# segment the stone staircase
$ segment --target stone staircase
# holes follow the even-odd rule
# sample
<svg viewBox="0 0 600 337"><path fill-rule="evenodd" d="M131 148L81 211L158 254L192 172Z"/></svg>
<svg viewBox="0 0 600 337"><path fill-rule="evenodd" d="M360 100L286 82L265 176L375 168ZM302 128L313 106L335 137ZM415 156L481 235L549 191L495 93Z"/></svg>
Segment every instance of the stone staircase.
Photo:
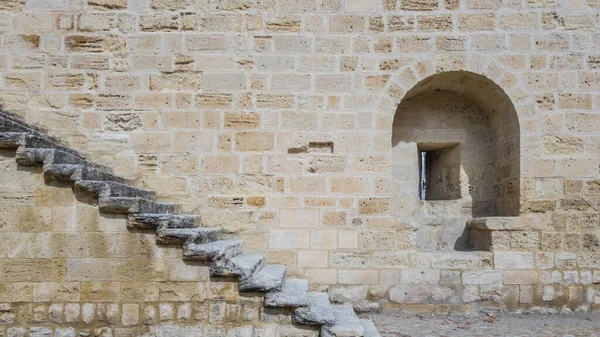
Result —
<svg viewBox="0 0 600 337"><path fill-rule="evenodd" d="M263 256L243 253L243 242L223 234L219 228L202 227L200 216L176 214L177 205L157 201L154 192L130 186L125 179L113 175L106 169L90 162L77 152L61 145L35 128L28 125L11 114L0 109L0 148L16 148L16 161L22 166L42 166L45 179L72 182L75 189L90 193L98 199L98 207L102 213L127 214L129 228L156 229L156 243L171 245L183 245L183 259L211 261L210 274L214 276L238 277L239 292L265 293L264 305L269 308L293 308L292 320L295 324L319 326L323 337L379 337L379 333L371 321L358 319L350 305L333 305L325 292L309 292L308 280L302 279L287 279L285 265L264 264Z"/></svg>

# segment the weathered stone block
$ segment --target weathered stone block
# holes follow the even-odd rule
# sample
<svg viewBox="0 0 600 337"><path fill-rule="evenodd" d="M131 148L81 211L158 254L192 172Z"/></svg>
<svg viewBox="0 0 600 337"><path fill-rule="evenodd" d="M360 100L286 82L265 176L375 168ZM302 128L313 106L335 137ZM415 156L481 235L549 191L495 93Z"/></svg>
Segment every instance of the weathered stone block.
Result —
<svg viewBox="0 0 600 337"><path fill-rule="evenodd" d="M370 198L366 199L359 199L359 214L384 214L388 212L390 208L390 200L386 198Z"/></svg>
<svg viewBox="0 0 600 337"><path fill-rule="evenodd" d="M494 264L497 269L535 269L534 264L533 253L529 252L501 252L497 251L499 252L494 252Z"/></svg>
<svg viewBox="0 0 600 337"><path fill-rule="evenodd" d="M85 52L102 53L123 52L125 48L125 41L122 37L107 35L70 35L65 37L65 47L68 52Z"/></svg>
<svg viewBox="0 0 600 337"><path fill-rule="evenodd" d="M235 135L235 148L239 151L267 151L272 149L274 144L274 137L272 133L264 132L240 132Z"/></svg>
<svg viewBox="0 0 600 337"><path fill-rule="evenodd" d="M438 284L440 279L440 275L438 270L416 269L403 269L401 272L401 283L406 284Z"/></svg>

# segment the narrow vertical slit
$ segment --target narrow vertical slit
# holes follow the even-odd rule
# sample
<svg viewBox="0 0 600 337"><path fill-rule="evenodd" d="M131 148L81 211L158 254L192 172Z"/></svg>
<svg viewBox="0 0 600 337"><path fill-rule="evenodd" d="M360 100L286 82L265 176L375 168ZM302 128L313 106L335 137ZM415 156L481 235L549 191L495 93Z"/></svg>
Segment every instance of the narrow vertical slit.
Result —
<svg viewBox="0 0 600 337"><path fill-rule="evenodd" d="M427 199L426 198L426 164L427 152L423 151L420 154L420 159L421 163L420 168L421 168L420 177L420 198L423 200Z"/></svg>

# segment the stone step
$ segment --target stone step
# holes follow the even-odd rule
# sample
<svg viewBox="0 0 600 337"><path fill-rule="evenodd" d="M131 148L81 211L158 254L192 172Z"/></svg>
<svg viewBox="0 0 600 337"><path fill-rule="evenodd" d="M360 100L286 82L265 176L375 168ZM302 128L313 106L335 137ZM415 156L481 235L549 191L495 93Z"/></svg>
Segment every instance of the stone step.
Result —
<svg viewBox="0 0 600 337"><path fill-rule="evenodd" d="M113 175L101 168L88 162L77 154L51 148L32 148L21 146L17 149L16 160L18 164L26 166L34 166L43 165L44 174L46 178L56 179L64 181L77 181L81 180L100 181L113 181L119 183L126 183L125 179Z"/></svg>
<svg viewBox="0 0 600 337"><path fill-rule="evenodd" d="M99 197L98 200L98 206L100 211L104 213L128 214L129 213L139 213L139 198L123 197Z"/></svg>
<svg viewBox="0 0 600 337"><path fill-rule="evenodd" d="M308 305L308 288L309 290L308 280L304 279L286 279L281 290L275 290L270 292L265 295L265 306L273 308L282 307L290 307L294 308L306 306Z"/></svg>
<svg viewBox="0 0 600 337"><path fill-rule="evenodd" d="M30 127L23 121L14 115L13 115L0 107L0 132L31 132L33 129Z"/></svg>
<svg viewBox="0 0 600 337"><path fill-rule="evenodd" d="M220 240L207 243L201 243L201 244L190 242L186 242L184 245L183 254L183 258L189 260L206 260L229 259L233 258L241 253L242 241L240 240Z"/></svg>
<svg viewBox="0 0 600 337"><path fill-rule="evenodd" d="M121 183L126 183L127 181L123 178L115 176L102 169L84 164L44 164L43 168L45 176L62 181L70 181L68 182L85 180L94 181L111 181Z"/></svg>
<svg viewBox="0 0 600 337"><path fill-rule="evenodd" d="M24 146L20 146L17 150L15 159L18 164L25 166L39 166L43 165L46 159L55 149L49 148L29 148Z"/></svg>
<svg viewBox="0 0 600 337"><path fill-rule="evenodd" d="M219 259L212 262L210 272L212 276L236 276L242 279L246 279L262 268L263 264L263 255L253 255L241 254L229 259Z"/></svg>
<svg viewBox="0 0 600 337"><path fill-rule="evenodd" d="M98 206L101 212L115 214L142 213L147 213L170 214L175 212L175 204L163 203L136 197L100 197L98 200Z"/></svg>
<svg viewBox="0 0 600 337"><path fill-rule="evenodd" d="M333 313L335 317L335 320L333 324L326 324L321 329L321 337L364 337L365 333L365 330L360 320L356 315L351 305L332 305Z"/></svg>
<svg viewBox="0 0 600 337"><path fill-rule="evenodd" d="M160 244L182 244L189 240L199 243L206 243L219 240L221 230L217 228L200 227L196 228L169 228L162 224L157 231L156 242Z"/></svg>
<svg viewBox="0 0 600 337"><path fill-rule="evenodd" d="M45 159L44 164L87 164L86 160L80 156L57 149L53 149Z"/></svg>
<svg viewBox="0 0 600 337"><path fill-rule="evenodd" d="M302 307L295 309L292 317L295 324L314 325L334 324L335 318L332 307L327 294L322 292L309 292L307 295L308 304L306 307Z"/></svg>
<svg viewBox="0 0 600 337"><path fill-rule="evenodd" d="M381 335L376 327L373 322L367 319L360 319L360 322L364 329L364 337L381 337Z"/></svg>
<svg viewBox="0 0 600 337"><path fill-rule="evenodd" d="M19 130L15 132L9 130L4 132L0 132L0 148L12 148L17 147L16 163L27 166L40 165L44 165L44 174L51 177L55 175L62 180L74 181L81 180L111 180L117 182L125 182L125 179L107 173L108 170L92 164L86 161L84 157L76 151L57 144L56 142L33 134L29 134L28 131L34 131L15 127ZM80 170L84 166L95 169L83 177L77 177L73 174ZM95 170L104 171L101 174ZM75 168L71 165L77 165Z"/></svg>
<svg viewBox="0 0 600 337"><path fill-rule="evenodd" d="M154 192L111 181L97 181L81 180L74 183L76 187L93 194L96 197L138 197L150 200L154 200L155 196Z"/></svg>
<svg viewBox="0 0 600 337"><path fill-rule="evenodd" d="M126 184L127 180L121 177L116 176L106 171L96 167L92 167L87 165L83 165L80 171L76 172L77 173L74 177L73 181L85 180L98 181L112 181Z"/></svg>
<svg viewBox="0 0 600 337"><path fill-rule="evenodd" d="M14 139L18 141L19 147L34 149L56 149L73 155L78 157L83 158L76 150L60 145L58 141L56 140L49 139L49 137L43 136L38 132L30 128L18 125L13 123L13 124L7 127L0 127L0 133L22 133L20 137ZM14 145L10 146L14 148Z"/></svg>
<svg viewBox="0 0 600 337"><path fill-rule="evenodd" d="M202 222L200 216L192 215L166 214L161 214L137 213L128 215L128 221L127 225L129 228L152 229L156 229L163 224L168 228L194 228Z"/></svg>
<svg viewBox="0 0 600 337"><path fill-rule="evenodd" d="M22 121L22 119L16 115L9 112L1 107L0 108L0 127L4 122L8 122L13 121L17 123L19 123L23 125L26 125L24 121Z"/></svg>
<svg viewBox="0 0 600 337"><path fill-rule="evenodd" d="M285 279L286 267L282 265L269 264L264 266L262 269L245 279L239 280L239 291L244 292L267 292L273 290L277 290L281 288Z"/></svg>
<svg viewBox="0 0 600 337"><path fill-rule="evenodd" d="M82 172L86 166L83 164L45 164L43 167L43 173L46 178L69 182L77 181L81 180Z"/></svg>
<svg viewBox="0 0 600 337"><path fill-rule="evenodd" d="M141 213L164 214L173 214L177 212L177 205L173 203L159 202L142 198L139 198L139 211L135 213Z"/></svg>
<svg viewBox="0 0 600 337"><path fill-rule="evenodd" d="M9 113L5 111L0 108L0 132L21 132L25 133L29 131L30 128L23 122L14 117L9 115Z"/></svg>
<svg viewBox="0 0 600 337"><path fill-rule="evenodd" d="M17 149L16 158L17 163L28 166L37 165L68 164L73 165L78 164L82 165L86 163L85 159L70 153L60 150L52 148L33 148L21 146Z"/></svg>
<svg viewBox="0 0 600 337"><path fill-rule="evenodd" d="M23 132L0 132L0 148L17 148L23 144L24 143L24 139L27 134Z"/></svg>
<svg viewBox="0 0 600 337"><path fill-rule="evenodd" d="M39 131L28 125L24 122L16 118L8 116L8 113L0 108L0 134L14 133L22 133L21 137L13 138L18 143L12 142L7 147L15 147L15 145L24 146L31 148L53 148L58 149L78 156L78 152L72 149L59 145L59 141L50 139L48 136L43 136ZM4 136L0 136L0 138L7 138Z"/></svg>

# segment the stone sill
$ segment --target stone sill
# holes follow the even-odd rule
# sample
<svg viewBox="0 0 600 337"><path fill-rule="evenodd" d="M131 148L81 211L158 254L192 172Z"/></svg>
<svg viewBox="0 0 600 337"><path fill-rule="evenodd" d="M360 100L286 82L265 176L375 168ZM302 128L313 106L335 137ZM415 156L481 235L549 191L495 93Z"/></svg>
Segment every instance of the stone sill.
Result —
<svg viewBox="0 0 600 337"><path fill-rule="evenodd" d="M469 244L474 250L487 251L505 250L526 251L536 251L540 249L541 233L547 226L545 218L523 217L481 217L469 219L466 225L469 232Z"/></svg>
<svg viewBox="0 0 600 337"><path fill-rule="evenodd" d="M486 231L534 231L543 230L546 226L545 219L537 217L522 217L516 216L514 217L483 217L473 218L467 221L467 229L470 229Z"/></svg>

